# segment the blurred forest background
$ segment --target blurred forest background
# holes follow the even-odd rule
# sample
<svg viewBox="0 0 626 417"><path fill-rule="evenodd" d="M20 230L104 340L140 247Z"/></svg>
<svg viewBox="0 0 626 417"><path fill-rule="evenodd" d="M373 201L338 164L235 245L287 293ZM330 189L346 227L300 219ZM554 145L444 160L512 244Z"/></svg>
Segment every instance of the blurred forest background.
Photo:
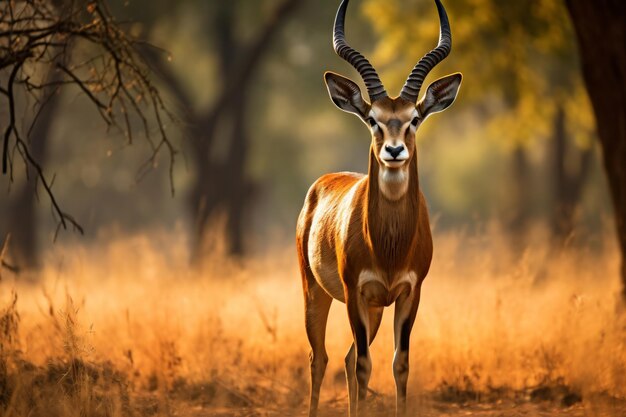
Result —
<svg viewBox="0 0 626 417"><path fill-rule="evenodd" d="M309 383L300 286L293 243L296 219L310 184L324 173L349 170L366 173L370 138L361 121L340 111L330 102L322 77L328 69L361 81L359 75L333 52L331 30L339 0L95 0L0 1L0 123L2 162L0 199L0 414L38 416L207 415L301 415ZM619 295L626 296L626 192L626 5L621 0L443 0L452 23L452 54L436 68L425 82L459 70L465 77L455 106L425 122L417 134L420 183L428 200L435 243L433 266L424 287L411 355L411 400L423 415L460 415L469 409L483 416L510 415L623 415L626 408L626 318ZM347 41L371 60L390 94L398 92L414 64L437 43L438 21L433 0L351 0L346 27ZM329 323L329 373L321 399L328 415L346 415L342 356L352 340L342 306L333 306ZM382 417L390 409L392 337L388 313L374 346L373 401Z"/></svg>
<svg viewBox="0 0 626 417"><path fill-rule="evenodd" d="M291 241L294 223L309 184L323 173L342 170L367 171L368 136L359 121L336 111L329 101L321 77L326 69L355 77L355 72L332 53L330 29L336 6L334 1L316 2L303 0L146 2L137 0L110 2L110 14L129 35L159 47L137 45L137 51L154 71L149 76L175 118L162 121L169 140L178 153L172 166L169 153L160 152L153 161L149 142L129 138L145 136L139 118L131 116L127 129L108 128L83 90L75 86L35 90L34 99L16 87L17 122L22 130L32 126L26 140L48 179L53 178L56 202L85 229L84 243L107 235L157 229L187 234L194 259L211 247L209 236L227 235L224 251L238 255ZM503 2L488 0L449 0L447 5L453 24L454 54L435 70L432 79L452 71L462 71L466 78L460 98L451 113L428 122L418 133L421 181L439 230L478 228L495 221L519 248L527 246L536 225L558 246L579 238L589 242L612 221L611 199L603 170L593 111L583 83L576 36L564 1ZM355 1L349 20L349 39L371 58L390 91L398 90L417 58L430 49L437 39L436 10L429 1ZM8 175L2 175L1 235L12 234L10 249L15 263L25 267L37 265L56 232L58 216L50 216L50 201L35 189L37 181L26 181L27 170L21 163ZM69 80L56 63L33 65L30 59L23 65L30 78ZM65 54L70 64L80 61L85 49L95 47L79 38ZM47 103L42 117L34 119L40 102ZM149 131L161 127L148 115ZM60 240L77 239L73 233L61 233ZM1 106L4 124L9 106ZM95 93L112 94L103 87Z"/></svg>

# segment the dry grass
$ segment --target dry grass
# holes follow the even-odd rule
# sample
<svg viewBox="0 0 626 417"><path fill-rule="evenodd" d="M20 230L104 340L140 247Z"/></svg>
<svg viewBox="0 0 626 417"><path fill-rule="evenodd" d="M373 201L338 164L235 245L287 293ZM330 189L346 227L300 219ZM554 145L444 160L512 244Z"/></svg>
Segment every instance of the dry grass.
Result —
<svg viewBox="0 0 626 417"><path fill-rule="evenodd" d="M293 248L272 252L270 256L234 263L214 255L200 271L187 268L186 243L171 236L135 236L88 248L72 246L54 248L46 268L37 273L37 285L5 276L0 285L0 415L8 416L207 415L289 415L303 412L308 391L307 347L303 326L301 286ZM483 407L523 409L537 400L545 410L557 409L568 415L619 415L626 393L626 320L618 308L618 255L609 238L595 250L581 248L558 251L536 245L520 254L510 253L500 233L488 231L482 236L437 235L434 264L423 288L422 302L412 337L410 392L412 405L424 415L455 415L454 410L490 415ZM342 363L351 338L343 305L336 303L331 311L327 347L331 358L322 392L325 411L334 415L346 405ZM391 309L387 312L372 352L374 367L371 382L375 406L384 416L393 395ZM542 414L535 408L529 414Z"/></svg>

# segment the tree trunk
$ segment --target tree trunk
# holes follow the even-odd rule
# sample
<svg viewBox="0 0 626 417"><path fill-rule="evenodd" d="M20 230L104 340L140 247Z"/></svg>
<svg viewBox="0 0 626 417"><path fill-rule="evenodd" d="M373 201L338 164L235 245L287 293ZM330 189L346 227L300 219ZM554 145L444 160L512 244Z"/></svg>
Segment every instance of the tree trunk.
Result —
<svg viewBox="0 0 626 417"><path fill-rule="evenodd" d="M240 255L244 253L243 235L246 209L250 201L252 186L245 174L249 144L247 133L249 92L254 76L270 46L274 36L282 26L287 22L287 18L304 0L284 0L277 8L275 13L261 30L259 35L248 45L238 45L232 32L235 25L232 21L235 15L232 4L220 6L215 25L224 89L214 105L203 117L199 124L204 127L194 142L194 154L196 162L197 176L190 195L190 209L195 222L195 237L192 260L197 261L201 256L206 244L207 228L210 224L211 218L222 209L226 210L226 229L227 249L231 255ZM228 143L227 157L218 163L212 154L217 136ZM222 136L222 130L228 134Z"/></svg>
<svg viewBox="0 0 626 417"><path fill-rule="evenodd" d="M580 150L571 144L571 140L568 136L566 123L567 119L564 107L558 103L553 125L553 142L554 146L553 155L554 180L552 220L552 232L555 245L562 247L572 237L574 230L576 211L579 205L582 193L582 189L589 172L592 154L592 147Z"/></svg>
<svg viewBox="0 0 626 417"><path fill-rule="evenodd" d="M623 299L626 300L626 125L626 4L623 0L565 0L576 32L580 50L583 75L596 118L599 139L602 145L604 166L606 171L614 209L617 235L622 256L621 270Z"/></svg>
<svg viewBox="0 0 626 417"><path fill-rule="evenodd" d="M287 20L289 16L304 0L283 0L272 17L262 27L259 34L247 45L240 45L235 39L233 30L237 27L234 21L236 13L234 2L220 2L212 24L218 55L222 89L211 108L204 112L196 112L192 107L192 101L166 63L150 50L144 51L146 56L157 69L165 83L185 108L188 123L187 136L194 163L195 173L189 196L189 208L193 226L192 263L199 261L207 245L207 229L216 215L225 211L227 249L230 254L239 255L244 252L243 235L246 211L250 201L252 187L245 174L249 143L247 133L249 94L253 78L268 51L274 36ZM217 140L226 144L226 157L220 158L215 156Z"/></svg>
<svg viewBox="0 0 626 417"><path fill-rule="evenodd" d="M248 103L248 96L245 89L233 104L232 112L233 120L233 132L226 167L228 172L225 177L224 184L227 191L227 208L228 212L227 233L229 237L229 246L233 255L242 255L244 250L243 237L245 214L245 208L251 200L251 193L248 192L251 187L245 171L248 155L249 141L247 137L246 126Z"/></svg>
<svg viewBox="0 0 626 417"><path fill-rule="evenodd" d="M11 259L21 268L29 268L38 267L40 260L40 254L37 236L39 223L37 213L37 192L38 178L31 166L26 167L28 178L16 193L14 198L10 205L10 211L8 215L8 223L5 227L11 237L11 243L9 249ZM43 106L34 124L29 137L31 154L41 167L45 166L47 159L51 128L57 111L60 96L56 87L48 87L42 91L41 102ZM58 82L62 79L60 71L52 64L46 77L46 84Z"/></svg>
<svg viewBox="0 0 626 417"><path fill-rule="evenodd" d="M520 145L513 151L513 163L512 167L513 187L506 220L506 225L510 239L511 246L514 252L518 252L524 249L526 244L528 225L531 214L531 207L532 197L531 192L532 188L530 184L530 172L528 159L525 149Z"/></svg>

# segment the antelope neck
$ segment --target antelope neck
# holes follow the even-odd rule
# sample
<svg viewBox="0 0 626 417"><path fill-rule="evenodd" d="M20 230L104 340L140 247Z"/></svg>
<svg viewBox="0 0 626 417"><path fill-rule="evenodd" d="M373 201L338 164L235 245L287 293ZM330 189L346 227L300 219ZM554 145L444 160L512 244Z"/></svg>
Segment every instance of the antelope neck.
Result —
<svg viewBox="0 0 626 417"><path fill-rule="evenodd" d="M387 270L394 269L403 265L416 236L420 195L417 167L417 155L413 154L407 166L402 167L404 177L400 178L400 173L391 173L380 167L375 156L375 151L372 147L370 151L370 158L368 174L366 215L367 221L367 234L380 266ZM393 190L398 191L404 187L405 191L401 196L395 195L391 199L386 195Z"/></svg>

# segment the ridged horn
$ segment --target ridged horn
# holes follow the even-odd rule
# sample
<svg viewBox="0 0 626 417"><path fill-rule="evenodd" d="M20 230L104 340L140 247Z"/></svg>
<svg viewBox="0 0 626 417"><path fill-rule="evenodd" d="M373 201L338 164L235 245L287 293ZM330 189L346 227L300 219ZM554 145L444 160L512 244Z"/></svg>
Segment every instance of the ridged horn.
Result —
<svg viewBox="0 0 626 417"><path fill-rule="evenodd" d="M372 102L388 95L375 69L365 57L346 43L344 29L345 21L345 16L349 0L343 0L340 5L335 18L333 37L333 44L335 52L342 58L352 65L359 73L365 83L369 97Z"/></svg>
<svg viewBox="0 0 626 417"><path fill-rule="evenodd" d="M422 85L426 77L435 66L448 56L451 50L452 44L450 25L446 11L440 0L435 0L438 11L440 22L440 35L437 47L422 57L413 69L401 91L400 96L406 100L413 102L417 101Z"/></svg>

